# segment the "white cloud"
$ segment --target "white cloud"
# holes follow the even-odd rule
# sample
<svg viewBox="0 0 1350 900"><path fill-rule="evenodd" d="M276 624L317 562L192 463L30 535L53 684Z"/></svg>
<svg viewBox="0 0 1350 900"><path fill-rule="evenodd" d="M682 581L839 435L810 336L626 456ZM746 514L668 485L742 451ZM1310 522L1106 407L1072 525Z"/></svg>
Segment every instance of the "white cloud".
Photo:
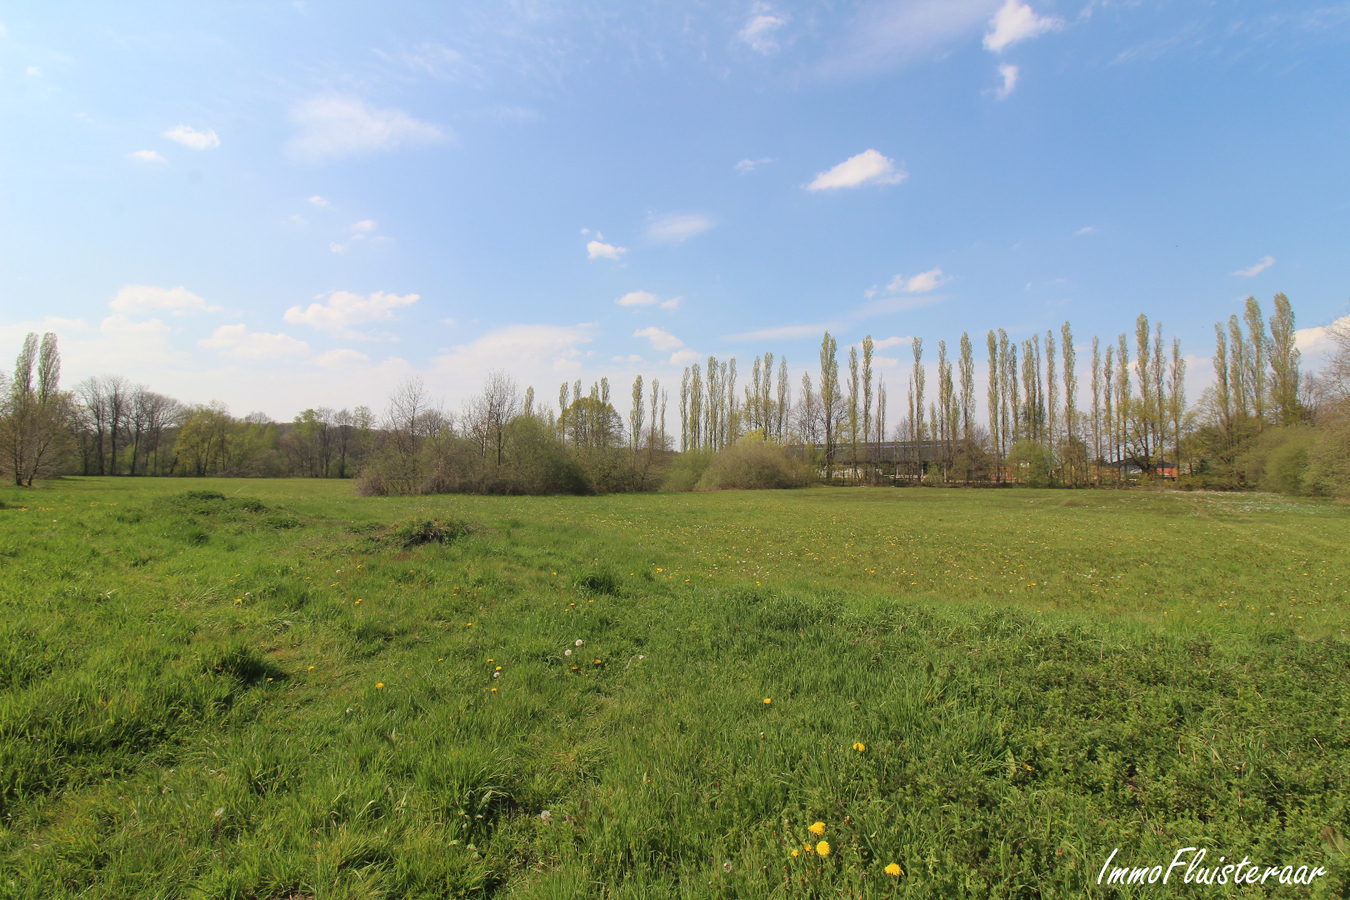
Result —
<svg viewBox="0 0 1350 900"><path fill-rule="evenodd" d="M1272 256L1266 255L1257 263L1249 267L1231 273L1236 276L1247 277L1253 277L1273 265L1276 260Z"/></svg>
<svg viewBox="0 0 1350 900"><path fill-rule="evenodd" d="M367 219L351 224L349 227L351 231L359 233L368 233L375 230L376 226L375 221Z"/></svg>
<svg viewBox="0 0 1350 900"><path fill-rule="evenodd" d="M315 98L299 104L292 109L290 118L299 126L299 133L286 143L286 152L294 159L314 162L394 149L403 146L417 146L442 142L450 136L436 125L418 120L399 109L375 109L356 98L331 96Z"/></svg>
<svg viewBox="0 0 1350 900"><path fill-rule="evenodd" d="M756 2L745 25L737 36L754 51L765 56L774 54L780 49L775 37L775 33L789 21L789 17L784 13L777 12L771 4L764 2Z"/></svg>
<svg viewBox="0 0 1350 900"><path fill-rule="evenodd" d="M1074 233L1077 235L1086 235L1095 233L1097 230L1096 226L1088 225L1079 229Z"/></svg>
<svg viewBox="0 0 1350 900"><path fill-rule="evenodd" d="M848 33L835 52L821 64L822 73L828 76L846 76L878 71L920 59L928 59L942 52L945 45L977 31L996 7L998 0L881 0L863 6L848 28Z"/></svg>
<svg viewBox="0 0 1350 900"><path fill-rule="evenodd" d="M197 341L200 345L242 359L259 360L306 356L311 351L307 343L280 333L249 332L244 324L220 326L213 332L213 336Z"/></svg>
<svg viewBox="0 0 1350 900"><path fill-rule="evenodd" d="M638 290L626 294L614 301L619 305L628 307L647 306L653 305L659 302L659 297L646 291Z"/></svg>
<svg viewBox="0 0 1350 900"><path fill-rule="evenodd" d="M747 159L743 159L736 164L735 169L737 173L742 175L751 173L759 166L768 164L777 161L773 158L762 158L755 160Z"/></svg>
<svg viewBox="0 0 1350 900"><path fill-rule="evenodd" d="M368 355L349 348L336 348L314 358L313 363L318 366L331 369L348 368L359 365L369 365L370 359Z"/></svg>
<svg viewBox="0 0 1350 900"><path fill-rule="evenodd" d="M908 173L895 167L894 161L873 149L869 149L820 174L805 188L812 191L841 188L851 188L869 184L898 184L908 177Z"/></svg>
<svg viewBox="0 0 1350 900"><path fill-rule="evenodd" d="M634 332L633 337L640 337L649 339L655 349L659 351L674 350L684 346L684 342L672 334L660 328L654 326L643 329Z"/></svg>
<svg viewBox="0 0 1350 900"><path fill-rule="evenodd" d="M306 199L311 204L321 208L329 205L329 201L318 195L314 195Z"/></svg>
<svg viewBox="0 0 1350 900"><path fill-rule="evenodd" d="M1295 344L1297 349L1306 356L1318 356L1329 353L1337 346L1330 336L1333 328L1350 331L1350 315L1341 317L1329 326L1319 326L1301 329L1297 329L1295 333Z"/></svg>
<svg viewBox="0 0 1350 900"><path fill-rule="evenodd" d="M681 349L672 354L668 362L672 365L679 366L699 361L704 357L700 352L692 349Z"/></svg>
<svg viewBox="0 0 1350 900"><path fill-rule="evenodd" d="M346 245L339 243L329 243L330 251L335 254L345 253L347 249Z"/></svg>
<svg viewBox="0 0 1350 900"><path fill-rule="evenodd" d="M1059 30L1064 27L1064 21L1058 17L1048 16L1037 16L1030 6L1015 0L1006 0L990 21L983 42L984 47L996 53L1000 53L1007 47L1015 43L1035 37L1046 32Z"/></svg>
<svg viewBox="0 0 1350 900"><path fill-rule="evenodd" d="M674 310L679 308L679 305L684 298L681 296L675 296L659 303L661 308Z"/></svg>
<svg viewBox="0 0 1350 900"><path fill-rule="evenodd" d="M652 219L648 226L647 235L649 239L659 243L678 243L711 229L715 225L709 217L696 214L675 214Z"/></svg>
<svg viewBox="0 0 1350 900"><path fill-rule="evenodd" d="M524 385L544 386L560 371L573 372L577 370L582 346L592 341L594 325L560 326L536 324L519 324L496 329L469 343L453 347L450 351L434 358L435 372L461 382L478 383L486 372L502 366L504 361L513 361L510 374Z"/></svg>
<svg viewBox="0 0 1350 900"><path fill-rule="evenodd" d="M352 330L352 326L393 319L395 310L413 304L421 298L416 294L399 295L378 291L366 296L344 291L335 291L328 295L325 303L313 303L303 309L299 306L290 307L284 314L284 321L293 324L305 324L325 332L346 338L366 337L367 335ZM319 295L314 299L321 299L325 295Z"/></svg>
<svg viewBox="0 0 1350 900"><path fill-rule="evenodd" d="M142 162L157 163L166 163L167 161L164 157L152 150L141 150L127 154L127 158Z"/></svg>
<svg viewBox="0 0 1350 900"><path fill-rule="evenodd" d="M894 336L879 340L874 341L874 349L884 349L895 346L906 346L910 345L912 341L912 337L901 337Z"/></svg>
<svg viewBox="0 0 1350 900"><path fill-rule="evenodd" d="M216 148L221 144L215 130L197 131L190 126L180 125L163 132L163 136L184 146L199 151Z"/></svg>
<svg viewBox="0 0 1350 900"><path fill-rule="evenodd" d="M309 224L308 221L301 216L294 214L288 217L288 220L294 224L300 226L305 226Z"/></svg>
<svg viewBox="0 0 1350 900"><path fill-rule="evenodd" d="M220 306L209 305L203 298L187 290L182 286L167 289L146 285L127 285L118 291L109 304L111 309L121 313L134 313L157 309L168 310L175 315L181 315L185 313L214 312L221 310Z"/></svg>
<svg viewBox="0 0 1350 900"><path fill-rule="evenodd" d="M25 76L40 76L41 74L40 70L35 66L31 65L25 68Z"/></svg>
<svg viewBox="0 0 1350 900"><path fill-rule="evenodd" d="M1002 64L997 68L1002 79L1002 84L997 88L996 93L998 100L1005 100L1015 89L1019 73L1019 67L1011 64Z"/></svg>
<svg viewBox="0 0 1350 900"><path fill-rule="evenodd" d="M945 278L940 268L936 268L905 279L904 275L897 275L886 289L888 293L925 293L933 290L945 282Z"/></svg>
<svg viewBox="0 0 1350 900"><path fill-rule="evenodd" d="M832 322L818 324L778 326L728 336L726 340L743 341L757 341L788 340L814 336L818 337L835 326Z"/></svg>
<svg viewBox="0 0 1350 900"><path fill-rule="evenodd" d="M628 249L601 242L597 240L593 240L587 243L586 247L589 259L604 258L618 260L620 256L628 252Z"/></svg>

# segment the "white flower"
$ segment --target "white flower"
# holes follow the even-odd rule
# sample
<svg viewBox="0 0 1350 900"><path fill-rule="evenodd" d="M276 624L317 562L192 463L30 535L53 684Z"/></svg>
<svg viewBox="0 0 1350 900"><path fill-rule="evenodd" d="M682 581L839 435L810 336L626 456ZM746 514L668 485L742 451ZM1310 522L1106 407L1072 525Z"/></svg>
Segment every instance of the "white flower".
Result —
<svg viewBox="0 0 1350 900"><path fill-rule="evenodd" d="M584 645L584 641L580 639L579 639L575 641L575 646L577 647L581 647Z"/></svg>
<svg viewBox="0 0 1350 900"><path fill-rule="evenodd" d="M500 674L499 672L495 672L491 675L494 679L498 678Z"/></svg>
<svg viewBox="0 0 1350 900"><path fill-rule="evenodd" d="M566 649L564 655L569 658L572 654L572 650L571 649Z"/></svg>

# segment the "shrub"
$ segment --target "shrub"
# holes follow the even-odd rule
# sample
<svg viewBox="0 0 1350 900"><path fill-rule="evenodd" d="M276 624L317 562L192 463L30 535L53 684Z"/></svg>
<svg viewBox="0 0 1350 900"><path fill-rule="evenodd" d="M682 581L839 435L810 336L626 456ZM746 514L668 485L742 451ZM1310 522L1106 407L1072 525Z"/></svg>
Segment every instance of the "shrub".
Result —
<svg viewBox="0 0 1350 900"><path fill-rule="evenodd" d="M662 481L662 491L688 492L693 490L709 465L713 455L711 451L703 450L691 450L679 454L667 470Z"/></svg>
<svg viewBox="0 0 1350 900"><path fill-rule="evenodd" d="M1307 467L1303 487L1306 492L1314 495L1350 499L1350 423L1345 423L1320 430L1315 441L1307 449Z"/></svg>
<svg viewBox="0 0 1350 900"><path fill-rule="evenodd" d="M803 461L789 458L784 448L779 444L753 439L740 441L719 451L711 456L693 488L699 491L737 489L779 489L803 487L810 483L810 469Z"/></svg>

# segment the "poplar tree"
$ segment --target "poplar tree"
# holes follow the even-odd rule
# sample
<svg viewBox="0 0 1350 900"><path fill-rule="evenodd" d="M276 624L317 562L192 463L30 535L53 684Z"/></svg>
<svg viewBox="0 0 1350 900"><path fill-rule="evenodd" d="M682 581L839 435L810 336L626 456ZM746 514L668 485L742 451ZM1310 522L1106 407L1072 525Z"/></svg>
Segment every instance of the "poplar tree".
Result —
<svg viewBox="0 0 1350 900"><path fill-rule="evenodd" d="M1300 377L1300 352L1296 346L1296 330L1294 313L1287 297L1282 292L1274 295L1275 312L1270 319L1270 339L1271 397L1277 422L1281 425L1288 426L1301 420L1303 412L1298 396Z"/></svg>
<svg viewBox="0 0 1350 900"><path fill-rule="evenodd" d="M1048 329L1046 334L1045 355L1046 362L1045 425L1047 448L1053 460L1056 446L1056 424L1058 420L1058 383L1056 369L1056 342L1052 331Z"/></svg>
<svg viewBox="0 0 1350 900"><path fill-rule="evenodd" d="M974 369L972 344L967 333L963 332L960 344L959 376L960 382L961 439L967 450L971 437L971 429L974 410Z"/></svg>
<svg viewBox="0 0 1350 900"><path fill-rule="evenodd" d="M922 475L922 452L924 432L924 419L923 398L925 382L925 376L922 364L922 352L923 342L922 338L916 337L912 339L912 351L914 362L912 377L913 393L913 400L911 404L911 409L913 436L915 443L915 451L918 456L918 473Z"/></svg>
<svg viewBox="0 0 1350 900"><path fill-rule="evenodd" d="M559 441L565 444L567 439L566 428L566 424L568 420L566 414L570 405L570 385L565 381L561 383L559 391L559 418L557 424Z"/></svg>
<svg viewBox="0 0 1350 900"><path fill-rule="evenodd" d="M1103 427L1110 458L1108 462L1115 462L1116 452L1115 438L1116 432L1115 426L1113 381L1115 369L1113 365L1114 353L1114 345L1108 342L1105 351L1103 365Z"/></svg>
<svg viewBox="0 0 1350 900"><path fill-rule="evenodd" d="M1149 344L1150 332L1148 320L1146 314L1140 314L1136 321L1136 339L1137 361L1136 365L1140 386L1140 400L1136 407L1135 414L1132 418L1138 429L1142 452L1141 465L1151 465L1150 425L1154 418L1152 409L1154 396L1153 381L1156 375L1150 363L1150 348Z"/></svg>
<svg viewBox="0 0 1350 900"><path fill-rule="evenodd" d="M686 367L682 375L679 402L681 422L681 436L680 449L682 453L691 450L689 421L690 379L691 375L689 367Z"/></svg>
<svg viewBox="0 0 1350 900"><path fill-rule="evenodd" d="M1231 395L1235 422L1244 420L1250 416L1250 405L1247 390L1247 361L1248 351L1237 315L1233 313L1228 322L1229 338L1229 390Z"/></svg>
<svg viewBox="0 0 1350 900"><path fill-rule="evenodd" d="M639 441L645 415L643 382L642 375L637 375L632 390L632 409L630 415L630 425L632 449L635 454L639 447Z"/></svg>
<svg viewBox="0 0 1350 900"><path fill-rule="evenodd" d="M1077 415L1077 390L1076 357L1070 323L1066 321L1061 329L1063 361L1064 399L1064 426L1067 445L1072 449L1075 439L1075 428ZM1078 484L1078 473L1074 471L1073 483Z"/></svg>
<svg viewBox="0 0 1350 900"><path fill-rule="evenodd" d="M1221 323L1215 323L1216 349L1213 358L1213 365L1216 379L1215 388L1215 403L1221 430L1226 438L1230 434L1232 421L1232 399L1230 385L1227 336Z"/></svg>
<svg viewBox="0 0 1350 900"><path fill-rule="evenodd" d="M784 442L785 436L788 410L790 402L790 387L788 379L788 371L786 357L781 357L777 385L777 437L780 443Z"/></svg>
<svg viewBox="0 0 1350 900"><path fill-rule="evenodd" d="M1162 326L1160 321L1156 324L1153 346L1153 370L1155 374L1155 429L1158 458L1164 457L1165 436L1169 419L1166 402L1164 398L1165 377L1164 366L1164 345L1162 337Z"/></svg>
<svg viewBox="0 0 1350 900"><path fill-rule="evenodd" d="M850 464L851 474L856 478L858 474L857 470L858 436L860 420L860 378L858 353L856 345L850 347L849 362L849 381L850 387L847 410L849 440L850 444Z"/></svg>
<svg viewBox="0 0 1350 900"><path fill-rule="evenodd" d="M1248 327L1248 351L1245 376L1247 383L1247 393L1259 430L1264 428L1265 422L1267 383L1266 361L1268 340L1265 334L1265 325L1259 305L1253 296L1249 296L1246 301L1244 318Z"/></svg>
<svg viewBox="0 0 1350 900"><path fill-rule="evenodd" d="M988 371L987 398L990 428L990 436L993 447L997 471L1001 475L1003 452L1003 433L1001 425L1002 405L1000 401L1002 396L998 347L995 333L992 329L987 333Z"/></svg>
<svg viewBox="0 0 1350 900"><path fill-rule="evenodd" d="M1132 414L1133 400L1129 372L1128 336L1123 332L1118 338L1117 351L1116 418L1117 465L1124 465L1126 450L1126 430ZM1123 479L1124 473L1118 467L1117 474Z"/></svg>
<svg viewBox="0 0 1350 900"><path fill-rule="evenodd" d="M1172 426L1174 442L1174 458L1178 479L1181 473L1181 423L1185 413L1186 405L1184 381L1185 377L1186 361L1181 355L1179 339L1174 338L1172 343L1169 379L1168 413Z"/></svg>
<svg viewBox="0 0 1350 900"><path fill-rule="evenodd" d="M825 331L820 352L821 375L820 398L824 421L826 473L827 480L832 480L833 475L834 453L836 436L834 431L836 406L838 402L838 383L837 340Z"/></svg>
<svg viewBox="0 0 1350 900"><path fill-rule="evenodd" d="M873 395L873 376L874 342L869 333L863 340L863 385L862 432L865 458L867 456L866 447L871 438L871 430Z"/></svg>
<svg viewBox="0 0 1350 900"><path fill-rule="evenodd" d="M1094 335L1092 339L1092 371L1091 375L1092 409L1092 432L1093 452L1092 465L1095 467L1100 465L1102 453L1101 439L1102 419L1101 394L1101 358L1099 338Z"/></svg>

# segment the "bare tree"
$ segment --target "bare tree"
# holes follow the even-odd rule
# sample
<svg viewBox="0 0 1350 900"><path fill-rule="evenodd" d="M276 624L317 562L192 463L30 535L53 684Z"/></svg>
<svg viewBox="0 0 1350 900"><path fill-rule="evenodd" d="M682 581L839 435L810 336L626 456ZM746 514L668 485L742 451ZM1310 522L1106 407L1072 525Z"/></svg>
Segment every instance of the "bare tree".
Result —
<svg viewBox="0 0 1350 900"><path fill-rule="evenodd" d="M494 461L494 465L501 466L503 459L506 425L520 413L520 397L517 385L505 371L496 368L487 374L482 392L466 404L465 425L469 434L479 446L483 457Z"/></svg>

